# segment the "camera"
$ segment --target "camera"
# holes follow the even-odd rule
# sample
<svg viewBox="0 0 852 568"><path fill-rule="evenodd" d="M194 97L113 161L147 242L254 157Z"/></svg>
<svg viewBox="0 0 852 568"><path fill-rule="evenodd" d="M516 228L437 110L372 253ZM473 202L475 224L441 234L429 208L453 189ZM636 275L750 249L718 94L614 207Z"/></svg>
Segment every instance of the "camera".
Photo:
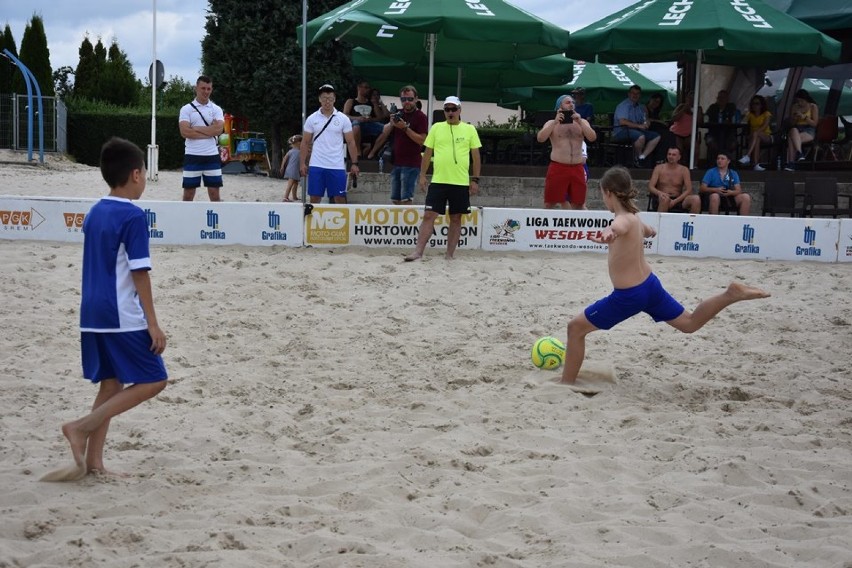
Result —
<svg viewBox="0 0 852 568"><path fill-rule="evenodd" d="M398 109L394 103L391 103L388 109L391 115L391 121L397 122L403 119L402 115L402 111Z"/></svg>
<svg viewBox="0 0 852 568"><path fill-rule="evenodd" d="M572 110L563 110L561 111L563 116L562 121L563 124L569 124L573 123L573 119L574 111Z"/></svg>

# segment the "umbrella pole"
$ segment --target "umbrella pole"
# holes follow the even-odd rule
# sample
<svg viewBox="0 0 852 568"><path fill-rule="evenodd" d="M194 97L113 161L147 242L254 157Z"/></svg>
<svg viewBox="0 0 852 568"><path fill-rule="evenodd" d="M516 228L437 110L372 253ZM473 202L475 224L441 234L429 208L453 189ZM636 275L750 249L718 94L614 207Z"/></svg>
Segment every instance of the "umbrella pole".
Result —
<svg viewBox="0 0 852 568"><path fill-rule="evenodd" d="M690 170L695 169L696 153L696 148L697 144L696 137L697 131L700 84L701 62L703 54L703 50L698 50L695 71L695 75L693 97L693 110L690 149Z"/></svg>
<svg viewBox="0 0 852 568"><path fill-rule="evenodd" d="M457 83L456 96L461 97L462 72L462 68L458 66L457 71Z"/></svg>
<svg viewBox="0 0 852 568"><path fill-rule="evenodd" d="M427 38L429 53L429 75L427 112L428 126L431 130L433 120L434 80L434 60L435 54L436 34L430 33Z"/></svg>

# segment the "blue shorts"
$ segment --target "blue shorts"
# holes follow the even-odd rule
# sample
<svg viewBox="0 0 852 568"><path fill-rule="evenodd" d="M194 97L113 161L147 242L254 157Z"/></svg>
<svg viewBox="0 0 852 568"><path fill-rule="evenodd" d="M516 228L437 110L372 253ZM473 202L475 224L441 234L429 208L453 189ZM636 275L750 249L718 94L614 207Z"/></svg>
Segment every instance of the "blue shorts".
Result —
<svg viewBox="0 0 852 568"><path fill-rule="evenodd" d="M396 166L391 172L391 201L403 201L412 200L415 192L420 171L420 167L410 167Z"/></svg>
<svg viewBox="0 0 852 568"><path fill-rule="evenodd" d="M656 322L673 320L680 316L685 310L663 287L657 277L652 273L642 284L626 289L614 289L611 294L587 307L584 314L588 321L599 329L608 329L640 312L648 313Z"/></svg>
<svg viewBox="0 0 852 568"><path fill-rule="evenodd" d="M223 185L221 165L221 159L218 153L217 154L208 156L190 155L185 155L183 175L182 187L186 189L196 189L203 183L206 188L221 188Z"/></svg>
<svg viewBox="0 0 852 568"><path fill-rule="evenodd" d="M629 139L631 143L637 140L644 135L646 143L659 137L659 133L649 130L643 130L632 128L627 128L626 133L624 129L614 136L614 141L619 142L625 142Z"/></svg>
<svg viewBox="0 0 852 568"><path fill-rule="evenodd" d="M329 169L311 166L308 168L307 183L307 192L309 196L322 197L327 194L330 199L337 197L346 197L346 191L347 175L345 170L341 169Z"/></svg>
<svg viewBox="0 0 852 568"><path fill-rule="evenodd" d="M84 377L96 383L106 379L116 379L123 384L151 383L166 380L168 376L162 357L153 353L150 349L153 340L147 330L109 333L81 332L81 349L83 372Z"/></svg>

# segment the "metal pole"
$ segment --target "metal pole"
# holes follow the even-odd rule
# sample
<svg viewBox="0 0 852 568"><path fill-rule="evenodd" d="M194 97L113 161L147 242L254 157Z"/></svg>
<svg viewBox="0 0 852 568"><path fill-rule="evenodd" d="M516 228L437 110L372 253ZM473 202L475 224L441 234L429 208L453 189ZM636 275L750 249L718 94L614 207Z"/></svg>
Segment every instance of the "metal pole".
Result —
<svg viewBox="0 0 852 568"><path fill-rule="evenodd" d="M32 161L33 145L33 107L31 79L31 75L27 67L7 49L4 48L3 52L19 69L23 75L27 91L27 97L28 125L27 134L28 156L28 161ZM43 163L43 155L42 160Z"/></svg>
<svg viewBox="0 0 852 568"><path fill-rule="evenodd" d="M434 61L436 45L436 34L430 33L427 38L429 53L429 76L427 113L428 123L428 127L431 129L433 121L433 110L434 88Z"/></svg>
<svg viewBox="0 0 852 568"><path fill-rule="evenodd" d="M302 3L302 67L302 100L301 123L303 126L306 120L307 106L307 0L303 0ZM308 184L307 175L304 179L302 203L306 203Z"/></svg>
<svg viewBox="0 0 852 568"><path fill-rule="evenodd" d="M693 98L693 110L691 134L692 138L690 142L690 170L695 169L696 153L696 148L697 144L696 139L698 116L700 85L701 62L703 55L703 50L697 50Z"/></svg>
<svg viewBox="0 0 852 568"><path fill-rule="evenodd" d="M153 0L153 26L152 49L151 85L152 91L151 122L151 142L148 147L148 166L147 179L153 181L158 181L158 147L156 143L156 107L158 68L157 64L156 41L156 15L157 13L156 0Z"/></svg>

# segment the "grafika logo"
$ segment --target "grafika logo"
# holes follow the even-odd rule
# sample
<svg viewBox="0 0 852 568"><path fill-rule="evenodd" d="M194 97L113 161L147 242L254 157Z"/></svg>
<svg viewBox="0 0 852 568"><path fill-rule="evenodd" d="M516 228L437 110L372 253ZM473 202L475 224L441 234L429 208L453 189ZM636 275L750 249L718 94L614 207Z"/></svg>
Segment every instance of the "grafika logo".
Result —
<svg viewBox="0 0 852 568"><path fill-rule="evenodd" d="M795 253L798 256L821 256L821 249L815 246L817 235L817 231L808 226L805 226L803 237L803 243L807 246L797 246Z"/></svg>
<svg viewBox="0 0 852 568"><path fill-rule="evenodd" d="M681 237L683 240L674 242L674 251L688 251L692 252L699 251L699 244L694 242L693 243L694 233L694 226L693 222L687 222L682 223Z"/></svg>
<svg viewBox="0 0 852 568"><path fill-rule="evenodd" d="M35 229L45 221L45 217L36 210L31 208L31 209L24 211L4 210L0 211L0 222L4 231L30 231Z"/></svg>
<svg viewBox="0 0 852 568"><path fill-rule="evenodd" d="M200 232L200 238L203 240L226 240L226 232L219 230L219 214L210 208L206 212L206 225L207 229L202 229Z"/></svg>
<svg viewBox="0 0 852 568"><path fill-rule="evenodd" d="M758 245L754 244L755 232L755 228L748 224L743 224L742 239L746 244L738 243L734 245L734 252L741 254L758 254L760 250Z"/></svg>
<svg viewBox="0 0 852 568"><path fill-rule="evenodd" d="M280 231L281 217L275 210L270 210L267 215L268 219L268 227L271 231L263 230L261 236L262 240L267 241L287 241L287 233Z"/></svg>
<svg viewBox="0 0 852 568"><path fill-rule="evenodd" d="M149 233L149 238L154 239L162 239L164 235L163 231L157 229L157 213L149 209L145 209L144 211L146 215L146 221Z"/></svg>

